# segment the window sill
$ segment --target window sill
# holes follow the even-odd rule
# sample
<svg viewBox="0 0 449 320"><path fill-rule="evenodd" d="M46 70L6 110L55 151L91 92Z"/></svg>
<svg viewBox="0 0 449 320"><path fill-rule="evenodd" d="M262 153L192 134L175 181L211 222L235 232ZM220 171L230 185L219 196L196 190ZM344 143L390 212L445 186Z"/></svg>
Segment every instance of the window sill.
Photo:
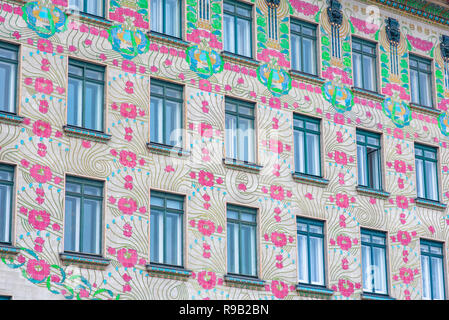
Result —
<svg viewBox="0 0 449 320"><path fill-rule="evenodd" d="M64 252L59 254L60 258L64 265L69 265L73 264L78 265L85 268L92 268L96 269L101 268L101 269L105 268L110 264L110 260L100 256L96 256L87 254L79 253Z"/></svg>
<svg viewBox="0 0 449 320"><path fill-rule="evenodd" d="M297 284L296 286L296 290L300 293L310 294L315 295L324 296L328 298L334 294L334 290L326 288L327 287L315 286L311 285Z"/></svg>
<svg viewBox="0 0 449 320"><path fill-rule="evenodd" d="M368 90L361 88L356 87L352 87L351 89L355 95L364 96L362 97L368 98L382 102L385 98L385 96L384 95L377 92Z"/></svg>
<svg viewBox="0 0 449 320"><path fill-rule="evenodd" d="M391 297L387 295L371 293L362 293L361 298L364 300L396 300L396 299Z"/></svg>
<svg viewBox="0 0 449 320"><path fill-rule="evenodd" d="M69 16L73 16L89 23L92 23L100 25L106 28L108 28L114 24L111 20L104 18L106 17L97 16L83 12L68 8L66 10L65 8L65 13Z"/></svg>
<svg viewBox="0 0 449 320"><path fill-rule="evenodd" d="M224 60L231 60L232 62L244 64L255 68L259 67L260 63L259 61L255 60L252 58L244 56L230 52L226 51L222 51L221 55Z"/></svg>
<svg viewBox="0 0 449 320"><path fill-rule="evenodd" d="M294 70L290 70L290 76L298 80L308 81L318 85L323 85L326 81L325 79L320 77L316 75L304 73L300 71Z"/></svg>
<svg viewBox="0 0 449 320"><path fill-rule="evenodd" d="M297 182L311 185L321 187L325 187L329 184L329 180L319 177L312 176L296 172L292 174L293 180Z"/></svg>
<svg viewBox="0 0 449 320"><path fill-rule="evenodd" d="M111 135L94 131L87 129L69 126L65 125L64 127L63 125L63 130L66 134L68 136L79 138L81 138L92 141L97 142L105 143L111 139Z"/></svg>
<svg viewBox="0 0 449 320"><path fill-rule="evenodd" d="M429 107L425 106L419 105L415 103L410 102L409 107L414 111L422 112L436 117L440 115L443 111Z"/></svg>
<svg viewBox="0 0 449 320"><path fill-rule="evenodd" d="M371 196L374 197L382 199L387 199L390 195L391 194L382 190L378 190L367 187L361 186L357 186L356 188L357 192L363 195Z"/></svg>
<svg viewBox="0 0 449 320"><path fill-rule="evenodd" d="M157 32L153 31L148 31L147 34L151 41L161 42L168 43L184 48L188 48L189 47L189 43L185 41L180 38L175 37Z"/></svg>
<svg viewBox="0 0 449 320"><path fill-rule="evenodd" d="M265 284L265 281L257 278L255 277L249 277L240 275L236 275L226 274L224 277L225 282L231 286L236 286L240 288L249 289L259 289L264 288Z"/></svg>
<svg viewBox="0 0 449 320"><path fill-rule="evenodd" d="M263 167L254 163L251 163L235 159L229 158L224 158L223 161L224 165L229 168L243 171L251 173L259 173Z"/></svg>
<svg viewBox="0 0 449 320"><path fill-rule="evenodd" d="M19 253L20 249L10 244L2 243L0 245L0 257L4 257L13 256Z"/></svg>
<svg viewBox="0 0 449 320"><path fill-rule="evenodd" d="M159 154L167 156L186 157L189 157L191 153L190 151L182 149L182 148L172 146L153 142L148 142L147 146L150 152Z"/></svg>
<svg viewBox="0 0 449 320"><path fill-rule="evenodd" d="M439 210L440 211L444 211L447 207L447 205L443 203L431 200L429 200L421 198L415 198L414 200L416 205L420 207L422 207Z"/></svg>
<svg viewBox="0 0 449 320"><path fill-rule="evenodd" d="M16 125L21 124L24 120L24 118L15 114L3 112L0 111L0 122L2 122L8 124Z"/></svg>
<svg viewBox="0 0 449 320"><path fill-rule="evenodd" d="M192 275L192 271L182 268L184 267L179 267L171 266L160 264L147 264L146 267L148 273L153 276L168 279L186 280Z"/></svg>

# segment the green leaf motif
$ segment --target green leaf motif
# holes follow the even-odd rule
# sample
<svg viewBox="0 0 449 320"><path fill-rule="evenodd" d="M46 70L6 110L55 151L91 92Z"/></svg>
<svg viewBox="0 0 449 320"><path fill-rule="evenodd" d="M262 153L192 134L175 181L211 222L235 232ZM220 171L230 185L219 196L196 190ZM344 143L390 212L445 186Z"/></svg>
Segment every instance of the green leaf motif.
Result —
<svg viewBox="0 0 449 320"><path fill-rule="evenodd" d="M321 39L322 44L328 46L330 44L329 39L327 36L322 36Z"/></svg>

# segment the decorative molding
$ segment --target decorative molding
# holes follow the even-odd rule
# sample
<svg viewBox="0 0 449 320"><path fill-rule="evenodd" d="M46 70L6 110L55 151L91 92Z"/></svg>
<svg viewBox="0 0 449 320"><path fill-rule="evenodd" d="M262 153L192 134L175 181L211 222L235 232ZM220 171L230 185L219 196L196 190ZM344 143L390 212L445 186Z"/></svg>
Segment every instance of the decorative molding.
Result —
<svg viewBox="0 0 449 320"><path fill-rule="evenodd" d="M223 158L223 162L225 166L229 168L234 169L240 170L252 173L259 173L263 167L254 163L251 163L229 158Z"/></svg>
<svg viewBox="0 0 449 320"><path fill-rule="evenodd" d="M419 198L415 198L414 200L416 205L420 207L421 207L443 211L447 208L447 205L443 203L435 201Z"/></svg>
<svg viewBox="0 0 449 320"><path fill-rule="evenodd" d="M150 40L155 42L167 44L167 43L173 45L177 47L186 49L190 46L189 42L187 42L179 38L173 37L153 31L148 31L147 34Z"/></svg>
<svg viewBox="0 0 449 320"><path fill-rule="evenodd" d="M20 250L20 248L18 248L12 245L8 244L1 243L0 246L0 257L7 257L17 255Z"/></svg>
<svg viewBox="0 0 449 320"><path fill-rule="evenodd" d="M383 102L385 98L385 95L375 92L356 87L352 87L351 89L354 94L354 95L363 97L364 98L372 99L381 102Z"/></svg>
<svg viewBox="0 0 449 320"><path fill-rule="evenodd" d="M293 172L295 173L292 173L293 180L297 182L311 185L321 187L325 187L329 184L329 180L320 177L316 177L299 173L297 172Z"/></svg>
<svg viewBox="0 0 449 320"><path fill-rule="evenodd" d="M443 113L443 111L441 110L436 109L423 106L419 105L415 103L410 102L409 105L412 111L422 112L428 114L432 116L438 117L439 115Z"/></svg>
<svg viewBox="0 0 449 320"><path fill-rule="evenodd" d="M65 125L64 127L63 125L63 130L66 134L68 136L79 138L81 138L92 141L104 143L108 142L111 138L111 135L94 131L82 128L73 127L71 126Z"/></svg>
<svg viewBox="0 0 449 320"><path fill-rule="evenodd" d="M153 276L168 279L186 280L192 275L192 271L185 269L181 267L168 266L155 264L148 264L147 263L146 268L149 274Z"/></svg>
<svg viewBox="0 0 449 320"><path fill-rule="evenodd" d="M316 296L319 298L331 299L329 298L334 294L334 290L324 287L316 287L308 286L301 284L297 284L296 286L296 290L297 292L305 294L307 296L312 295Z"/></svg>
<svg viewBox="0 0 449 320"><path fill-rule="evenodd" d="M440 46L441 54L442 56L445 61L449 60L449 36L443 35L442 35L440 39L441 41Z"/></svg>
<svg viewBox="0 0 449 320"><path fill-rule="evenodd" d="M226 51L222 51L221 54L222 57L225 62L227 61L231 62L245 65L254 68L258 68L260 64L260 62L251 58L246 57L242 56L232 53Z"/></svg>
<svg viewBox="0 0 449 320"><path fill-rule="evenodd" d="M290 70L289 72L292 79L304 81L313 84L322 86L326 81L325 79L315 75L309 74L304 73L296 70Z"/></svg>
<svg viewBox="0 0 449 320"><path fill-rule="evenodd" d="M368 293L362 293L361 296L362 299L365 300L396 300L396 299L387 295L374 294Z"/></svg>
<svg viewBox="0 0 449 320"><path fill-rule="evenodd" d="M343 17L342 6L338 0L329 0L327 1L328 5L327 12L329 21L331 25L339 27L341 26L343 21Z"/></svg>
<svg viewBox="0 0 449 320"><path fill-rule="evenodd" d="M20 116L14 114L8 113L0 112L0 122L2 122L8 124L17 125L21 124L24 120L24 118Z"/></svg>
<svg viewBox="0 0 449 320"><path fill-rule="evenodd" d="M396 19L389 17L385 20L386 24L385 29L387 36L388 39L392 45L398 45L400 41L401 36L399 23Z"/></svg>
<svg viewBox="0 0 449 320"><path fill-rule="evenodd" d="M267 4L269 7L274 9L278 8L280 4L280 0L265 0Z"/></svg>
<svg viewBox="0 0 449 320"><path fill-rule="evenodd" d="M73 253L64 252L59 254L61 260L64 265L76 264L82 267L89 268L99 269L107 267L110 263L110 260L99 256L94 256L85 254Z"/></svg>
<svg viewBox="0 0 449 320"><path fill-rule="evenodd" d="M72 16L77 19L90 23L99 25L105 28L108 28L115 24L114 23L114 22L104 17L96 16L92 15L76 10L67 8L64 12L67 16Z"/></svg>
<svg viewBox="0 0 449 320"><path fill-rule="evenodd" d="M243 276L235 275L230 275L228 274L224 276L224 279L226 283L232 286L236 286L240 288L251 289L260 289L264 288L265 285L265 281L257 278L251 278Z"/></svg>
<svg viewBox="0 0 449 320"><path fill-rule="evenodd" d="M167 156L188 157L192 154L189 150L185 150L181 148L162 144L156 143L154 142L150 142L146 144L150 152L159 154Z"/></svg>
<svg viewBox="0 0 449 320"><path fill-rule="evenodd" d="M356 187L357 192L363 195L370 196L382 199L387 199L390 195L391 194L382 190L377 190L359 185L359 186Z"/></svg>

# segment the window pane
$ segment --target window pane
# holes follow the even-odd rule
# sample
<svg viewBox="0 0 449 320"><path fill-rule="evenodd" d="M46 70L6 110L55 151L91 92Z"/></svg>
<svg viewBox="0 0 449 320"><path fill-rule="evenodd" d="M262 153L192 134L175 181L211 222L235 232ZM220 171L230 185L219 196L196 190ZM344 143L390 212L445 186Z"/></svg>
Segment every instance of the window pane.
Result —
<svg viewBox="0 0 449 320"><path fill-rule="evenodd" d="M307 236L303 235L298 235L298 258L299 282L305 283L309 283L308 274L308 253Z"/></svg>
<svg viewBox="0 0 449 320"><path fill-rule="evenodd" d="M386 273L386 267L385 248L373 247L373 259L374 281L374 288L376 293L387 294Z"/></svg>
<svg viewBox="0 0 449 320"><path fill-rule="evenodd" d="M420 159L416 159L415 164L416 162L416 180L417 194L419 198L423 198L427 197L425 196L424 177L424 172L423 161Z"/></svg>
<svg viewBox="0 0 449 320"><path fill-rule="evenodd" d="M228 222L227 225L228 230L227 233L228 238L227 241L227 246L228 250L227 254L228 260L228 272L231 273L239 273L239 267L238 269L239 261L238 242L239 237L238 232L238 224Z"/></svg>
<svg viewBox="0 0 449 320"><path fill-rule="evenodd" d="M105 15L103 13L103 0L97 0L95 1L86 1L86 5L85 12L94 15L101 16Z"/></svg>
<svg viewBox="0 0 449 320"><path fill-rule="evenodd" d="M151 262L160 263L164 262L163 250L164 240L164 234L163 213L157 210L151 209L150 224L150 258Z"/></svg>
<svg viewBox="0 0 449 320"><path fill-rule="evenodd" d="M238 122L239 137L238 146L238 150L237 159L244 161L250 162L254 162L254 139L253 120L242 118L240 118Z"/></svg>
<svg viewBox="0 0 449 320"><path fill-rule="evenodd" d="M238 249L240 250L241 264L240 262L241 268L240 273L246 275L256 276L256 255L255 232L255 227L246 225L240 225L241 247Z"/></svg>
<svg viewBox="0 0 449 320"><path fill-rule="evenodd" d="M10 236L11 219L12 209L11 211L12 203L12 186L0 184L0 242L8 243L11 241ZM2 172L0 170L0 177Z"/></svg>
<svg viewBox="0 0 449 320"><path fill-rule="evenodd" d="M431 87L430 76L431 75L420 72L419 74L419 78L420 98L420 104L424 106L431 107L432 103L431 102L431 97L432 93L431 92Z"/></svg>
<svg viewBox="0 0 449 320"><path fill-rule="evenodd" d="M310 74L316 74L316 70L315 49L315 41L311 40L312 39L303 38L302 49L304 50L302 51L304 64L304 69L303 71Z"/></svg>
<svg viewBox="0 0 449 320"><path fill-rule="evenodd" d="M320 238L310 237L310 268L311 276L310 283L316 285L324 285L324 266L323 239Z"/></svg>
<svg viewBox="0 0 449 320"><path fill-rule="evenodd" d="M437 167L435 162L425 161L425 174L426 180L425 178L426 189L427 193L426 198L431 200L438 201L438 195L437 174Z"/></svg>
<svg viewBox="0 0 449 320"><path fill-rule="evenodd" d="M235 159L237 158L237 118L234 116L226 114L226 121L225 119L226 125L226 156L230 158Z"/></svg>
<svg viewBox="0 0 449 320"><path fill-rule="evenodd" d="M224 38L223 36L224 42L224 50L229 52L236 53L235 42L234 18L230 15L226 14L224 14L223 23L224 29L223 27Z"/></svg>
<svg viewBox="0 0 449 320"><path fill-rule="evenodd" d="M69 78L68 87L68 112L67 110L68 124L70 125L82 127L82 81L77 79Z"/></svg>
<svg viewBox="0 0 449 320"><path fill-rule="evenodd" d="M307 161L307 174L318 176L320 175L320 161L319 140L319 136L315 134L306 133L306 141L307 149L306 153Z"/></svg>
<svg viewBox="0 0 449 320"><path fill-rule="evenodd" d="M64 249L67 251L71 251L78 252L79 250L80 231L81 199L76 197L66 196L65 211L64 237Z"/></svg>
<svg viewBox="0 0 449 320"><path fill-rule="evenodd" d="M164 143L168 145L181 147L182 136L181 113L181 108L182 108L181 104L176 102L166 101L165 108L165 117L166 115L165 124L165 136Z"/></svg>
<svg viewBox="0 0 449 320"><path fill-rule="evenodd" d="M364 56L363 59L363 68L364 86L363 88L367 90L374 91L376 90L375 85L375 70L374 65L375 63L373 58L371 57Z"/></svg>
<svg viewBox="0 0 449 320"><path fill-rule="evenodd" d="M442 259L435 257L431 257L431 261L432 285L432 295L434 300L443 300L445 296L444 291L444 285L443 268Z"/></svg>
<svg viewBox="0 0 449 320"><path fill-rule="evenodd" d="M295 164L295 170L296 172L305 173L305 160L304 139L304 132L295 130L294 133Z"/></svg>
<svg viewBox="0 0 449 320"><path fill-rule="evenodd" d="M166 264L175 265L179 266L182 265L182 231L181 229L182 225L181 214L174 214L166 212L166 222L165 239L166 253L165 262Z"/></svg>
<svg viewBox="0 0 449 320"><path fill-rule="evenodd" d="M183 202L181 201L167 199L166 202L167 209L168 208L179 210L182 210L183 208Z"/></svg>
<svg viewBox="0 0 449 320"><path fill-rule="evenodd" d="M161 98L151 97L150 108L150 138L152 142L163 143L163 109L162 111L163 102Z"/></svg>
<svg viewBox="0 0 449 320"><path fill-rule="evenodd" d="M0 111L3 111L13 113L15 112L16 81L17 74L16 73L16 65L11 63L0 61L0 106Z"/></svg>
<svg viewBox="0 0 449 320"><path fill-rule="evenodd" d="M374 280L373 275L373 271L371 259L371 254L370 247L365 245L362 245L362 260L363 282L363 287L364 291L369 292L373 292L373 282Z"/></svg>
<svg viewBox="0 0 449 320"><path fill-rule="evenodd" d="M292 33L291 40L291 44L292 52L291 56L292 62L292 69L295 70L302 71L301 60L301 51L300 43L301 39L300 37L293 34ZM293 29L293 24L292 27Z"/></svg>
<svg viewBox="0 0 449 320"><path fill-rule="evenodd" d="M166 34L176 37L180 37L180 21L181 17L180 12L179 0L165 0L165 20L166 18L165 24Z"/></svg>
<svg viewBox="0 0 449 320"><path fill-rule="evenodd" d="M237 19L237 51L236 53L244 56L251 57L251 28L250 21L245 20L241 19Z"/></svg>
<svg viewBox="0 0 449 320"><path fill-rule="evenodd" d="M100 246L101 224L101 201L85 199L83 205L83 218L81 234L82 238L81 240L82 252L87 253L96 254L100 254Z"/></svg>
<svg viewBox="0 0 449 320"><path fill-rule="evenodd" d="M84 193L88 195L97 196L101 196L102 194L102 188L96 187L85 185L84 188Z"/></svg>
<svg viewBox="0 0 449 320"><path fill-rule="evenodd" d="M150 9L151 18L150 16L151 25L151 30L156 32L163 33L163 1L159 0L151 0Z"/></svg>
<svg viewBox="0 0 449 320"><path fill-rule="evenodd" d="M354 81L355 87L362 88L363 88L362 77L362 73L361 56L360 54L354 53L353 56L353 63Z"/></svg>
<svg viewBox="0 0 449 320"><path fill-rule="evenodd" d="M85 128L99 131L103 130L102 126L103 118L102 120L103 114L102 110L103 104L103 87L102 85L86 82L85 87L84 117L84 126Z"/></svg>
<svg viewBox="0 0 449 320"><path fill-rule="evenodd" d="M419 89L418 72L414 70L410 70L410 82L411 88L412 102L418 104L420 103L419 98Z"/></svg>
<svg viewBox="0 0 449 320"><path fill-rule="evenodd" d="M366 169L367 167L366 151L366 147L361 145L357 145L357 158L358 178L358 184L362 186L368 186L368 173Z"/></svg>
<svg viewBox="0 0 449 320"><path fill-rule="evenodd" d="M381 189L380 182L381 175L380 168L380 153L379 149L375 148L368 147L366 148L367 152L367 160L370 180L369 183L369 187L379 190Z"/></svg>

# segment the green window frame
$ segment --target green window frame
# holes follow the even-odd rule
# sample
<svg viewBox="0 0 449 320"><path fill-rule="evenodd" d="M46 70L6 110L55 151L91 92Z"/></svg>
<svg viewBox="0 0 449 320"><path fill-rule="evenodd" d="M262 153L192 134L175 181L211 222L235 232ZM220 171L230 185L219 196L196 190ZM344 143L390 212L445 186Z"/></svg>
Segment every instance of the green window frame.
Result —
<svg viewBox="0 0 449 320"><path fill-rule="evenodd" d="M151 32L154 32L175 38L182 39L182 27L183 23L182 18L182 0L151 0L150 5L150 16L151 27L150 25ZM172 6L176 5L176 7Z"/></svg>
<svg viewBox="0 0 449 320"><path fill-rule="evenodd" d="M0 96L0 113L17 114L18 68L18 64L19 46L5 42L0 41L0 88L2 88Z"/></svg>
<svg viewBox="0 0 449 320"><path fill-rule="evenodd" d="M105 67L70 58L69 59L69 79L67 111L67 124L71 127L87 129L93 131L100 132L104 132L104 104L105 94L104 90L105 82Z"/></svg>
<svg viewBox="0 0 449 320"><path fill-rule="evenodd" d="M431 60L418 56L410 54L409 58L410 78L410 82L411 102L415 104L429 108L433 108L433 97L432 80L433 82L432 73L432 64Z"/></svg>
<svg viewBox="0 0 449 320"><path fill-rule="evenodd" d="M313 287L326 287L326 272L324 234L324 222L319 220L297 217L297 240L298 246L297 250L298 258L298 280L300 284Z"/></svg>
<svg viewBox="0 0 449 320"><path fill-rule="evenodd" d="M360 88L369 91L373 92L377 92L377 44L373 42L355 37L353 37L352 40L353 69L354 77L354 87Z"/></svg>
<svg viewBox="0 0 449 320"><path fill-rule="evenodd" d="M421 239L420 242L421 266L422 270L423 288L423 299L438 300L446 300L444 257L444 247L442 242Z"/></svg>
<svg viewBox="0 0 449 320"><path fill-rule="evenodd" d="M252 29L253 31L252 12L252 6L248 4L237 1L227 1L225 0L223 4L223 21L224 29L223 27L224 43L224 51L249 58L252 58L253 54L253 49L252 44L253 40ZM243 31L242 28L243 24L247 25ZM246 34L247 39L243 38Z"/></svg>
<svg viewBox="0 0 449 320"><path fill-rule="evenodd" d="M293 118L294 149L295 172L301 174L317 177L322 177L321 158L321 120L316 118L309 117L294 113Z"/></svg>
<svg viewBox="0 0 449 320"><path fill-rule="evenodd" d="M236 99L227 97L225 99L225 121L226 135L225 140L226 156L228 159L232 159L242 161L246 163L256 163L256 144L255 121L255 105L256 104Z"/></svg>
<svg viewBox="0 0 449 320"><path fill-rule="evenodd" d="M12 225L13 203L14 199L14 182L15 170L14 166L0 164L0 244L12 244L12 233L11 235Z"/></svg>
<svg viewBox="0 0 449 320"><path fill-rule="evenodd" d="M439 202L439 192L438 169L438 153L437 148L418 144L415 143L415 158L416 178L417 198L424 199L432 201Z"/></svg>
<svg viewBox="0 0 449 320"><path fill-rule="evenodd" d="M306 74L317 75L317 38L316 34L317 30L317 26L313 24L295 19L291 19L291 40L292 54L291 52L292 60L292 69Z"/></svg>
<svg viewBox="0 0 449 320"><path fill-rule="evenodd" d="M185 198L184 196L152 190L150 196L150 263L155 264L164 265L182 268L184 259L183 255L183 251L184 205Z"/></svg>
<svg viewBox="0 0 449 320"><path fill-rule="evenodd" d="M246 277L257 278L258 271L257 260L257 254L258 250L257 245L257 209L227 204L227 273L231 275L245 276Z"/></svg>
<svg viewBox="0 0 449 320"><path fill-rule="evenodd" d="M105 0L69 0L69 8L70 8L74 10L79 10L79 11L89 15L101 17L105 18ZM94 8L89 8L88 4L94 3L95 2L96 4L100 3L100 6L95 9L95 11L91 10ZM96 9L99 9L100 12L96 12Z"/></svg>
<svg viewBox="0 0 449 320"><path fill-rule="evenodd" d="M357 129L356 133L357 137L357 155L358 177L358 184L365 187L376 190L382 190L382 170L381 165L382 161L381 148L381 135L376 133Z"/></svg>
<svg viewBox="0 0 449 320"><path fill-rule="evenodd" d="M182 148L182 142L183 136L182 132L184 127L183 112L184 103L183 92L183 86L168 82L155 79L151 79L150 118L150 139L151 143L167 146L173 146Z"/></svg>
<svg viewBox="0 0 449 320"><path fill-rule="evenodd" d="M362 261L363 285L363 290L365 293L377 295L388 296L388 271L387 260L386 233L384 232L361 228Z"/></svg>
<svg viewBox="0 0 449 320"><path fill-rule="evenodd" d="M64 242L64 252L98 256L102 256L103 218L104 183L100 181L72 176L66 176L65 205Z"/></svg>

